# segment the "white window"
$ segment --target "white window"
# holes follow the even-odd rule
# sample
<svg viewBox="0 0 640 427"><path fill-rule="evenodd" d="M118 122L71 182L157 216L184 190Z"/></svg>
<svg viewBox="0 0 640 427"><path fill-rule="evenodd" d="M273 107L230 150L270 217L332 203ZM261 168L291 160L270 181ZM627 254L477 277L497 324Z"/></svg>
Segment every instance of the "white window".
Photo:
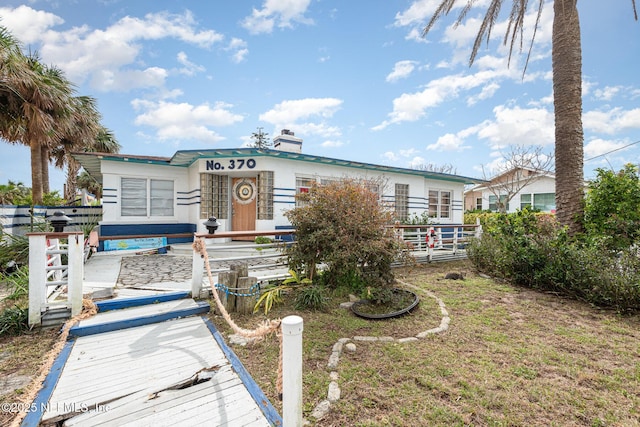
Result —
<svg viewBox="0 0 640 427"><path fill-rule="evenodd" d="M316 182L315 178L304 177L298 176L296 179L296 195L305 194L309 193L310 189ZM299 197L296 197L296 207L300 207L306 205L306 203L302 201Z"/></svg>
<svg viewBox="0 0 640 427"><path fill-rule="evenodd" d="M438 218L447 219L451 217L452 192L444 190L429 190L429 218Z"/></svg>
<svg viewBox="0 0 640 427"><path fill-rule="evenodd" d="M165 217L174 215L174 182L170 180L162 180L139 178L121 178L121 215L142 217L155 216Z"/></svg>
<svg viewBox="0 0 640 427"><path fill-rule="evenodd" d="M489 198L489 209L494 212L496 212L500 211L500 207L504 206L506 212L510 211L509 210L509 204L507 201L507 196L505 195L500 195L500 203L498 203L498 198L494 195L490 195Z"/></svg>

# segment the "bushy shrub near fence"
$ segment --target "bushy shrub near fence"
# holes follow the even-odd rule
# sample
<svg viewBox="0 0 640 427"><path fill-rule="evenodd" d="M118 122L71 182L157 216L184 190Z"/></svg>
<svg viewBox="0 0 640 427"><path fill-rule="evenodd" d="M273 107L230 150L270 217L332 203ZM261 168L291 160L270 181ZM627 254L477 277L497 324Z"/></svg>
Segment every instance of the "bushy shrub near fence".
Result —
<svg viewBox="0 0 640 427"><path fill-rule="evenodd" d="M601 307L610 307L622 312L640 311L640 250L634 246L615 251L608 249L599 238L570 238L551 216L539 215L526 210L511 214L497 216L491 226L484 228L482 237L472 241L468 249L468 257L479 271L508 280L517 285L548 291L557 292L586 301Z"/></svg>

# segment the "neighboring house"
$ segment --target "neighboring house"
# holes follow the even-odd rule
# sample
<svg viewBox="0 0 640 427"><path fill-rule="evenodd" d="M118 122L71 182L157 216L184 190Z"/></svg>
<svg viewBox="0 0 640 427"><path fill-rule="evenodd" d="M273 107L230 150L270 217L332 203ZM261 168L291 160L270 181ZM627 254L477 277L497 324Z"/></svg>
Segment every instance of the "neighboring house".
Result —
<svg viewBox="0 0 640 427"><path fill-rule="evenodd" d="M323 183L347 177L370 180L372 188L379 193L381 200L393 208L400 220L427 212L435 224L463 224L463 196L465 185L476 184L482 180L455 175L411 169L400 168L335 159L302 153L302 140L286 129L281 134L274 137L274 149L242 148L177 151L171 158L120 154L92 153L73 153L83 168L103 186L103 218L100 224L100 235L105 236L157 235L179 233L206 232L203 222L210 217L216 217L221 226L218 231L272 230L292 227L283 213L296 206L296 194L308 191L313 183Z"/></svg>
<svg viewBox="0 0 640 427"><path fill-rule="evenodd" d="M532 207L541 211L555 213L555 174L545 171L537 171L525 168L516 168L494 177L487 183L477 184L465 191L465 210L473 210L478 209L496 211L500 211L500 204L506 203L506 212L514 212L525 207Z"/></svg>

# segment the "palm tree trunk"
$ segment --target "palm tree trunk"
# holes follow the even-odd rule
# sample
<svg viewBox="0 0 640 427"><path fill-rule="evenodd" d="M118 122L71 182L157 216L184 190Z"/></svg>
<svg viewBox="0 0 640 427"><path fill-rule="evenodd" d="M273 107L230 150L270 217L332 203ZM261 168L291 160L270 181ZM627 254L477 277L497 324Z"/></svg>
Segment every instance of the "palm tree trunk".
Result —
<svg viewBox="0 0 640 427"><path fill-rule="evenodd" d="M31 185L32 189L32 201L33 205L41 205L43 200L42 175L41 148L40 144L33 138L30 141L31 163L31 169L32 181Z"/></svg>
<svg viewBox="0 0 640 427"><path fill-rule="evenodd" d="M46 145L42 145L41 148L42 185L42 190L43 194L50 193L49 170L49 150Z"/></svg>
<svg viewBox="0 0 640 427"><path fill-rule="evenodd" d="M71 203L75 201L77 190L77 177L80 167L78 163L75 159L69 157L67 164L67 173L64 197L67 202Z"/></svg>
<svg viewBox="0 0 640 427"><path fill-rule="evenodd" d="M552 42L552 56L555 122L556 213L558 221L563 225L568 227L569 233L573 235L583 231L584 200L583 153L582 99L582 69L580 27L576 0L555 0Z"/></svg>

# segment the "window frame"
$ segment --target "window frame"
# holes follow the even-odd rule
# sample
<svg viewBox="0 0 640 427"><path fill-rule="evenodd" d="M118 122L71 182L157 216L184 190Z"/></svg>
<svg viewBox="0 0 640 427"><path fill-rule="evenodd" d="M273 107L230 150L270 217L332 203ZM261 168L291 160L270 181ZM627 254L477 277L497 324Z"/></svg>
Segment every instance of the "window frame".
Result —
<svg viewBox="0 0 640 427"><path fill-rule="evenodd" d="M175 218L176 195L175 190L175 180L146 177L134 177L120 176L120 217L133 218ZM171 183L170 198L164 197L158 197L158 192L166 191L169 189L162 189L154 188L152 182L160 182ZM157 209L162 209L162 202L159 207L154 201L160 201L165 200L170 202L166 203L164 209L169 209L170 214L162 215L157 215ZM137 188L129 187L128 183L132 183L137 181ZM135 213L127 213L128 210L134 210ZM134 194L142 190L144 194ZM141 202L144 201L144 206Z"/></svg>

